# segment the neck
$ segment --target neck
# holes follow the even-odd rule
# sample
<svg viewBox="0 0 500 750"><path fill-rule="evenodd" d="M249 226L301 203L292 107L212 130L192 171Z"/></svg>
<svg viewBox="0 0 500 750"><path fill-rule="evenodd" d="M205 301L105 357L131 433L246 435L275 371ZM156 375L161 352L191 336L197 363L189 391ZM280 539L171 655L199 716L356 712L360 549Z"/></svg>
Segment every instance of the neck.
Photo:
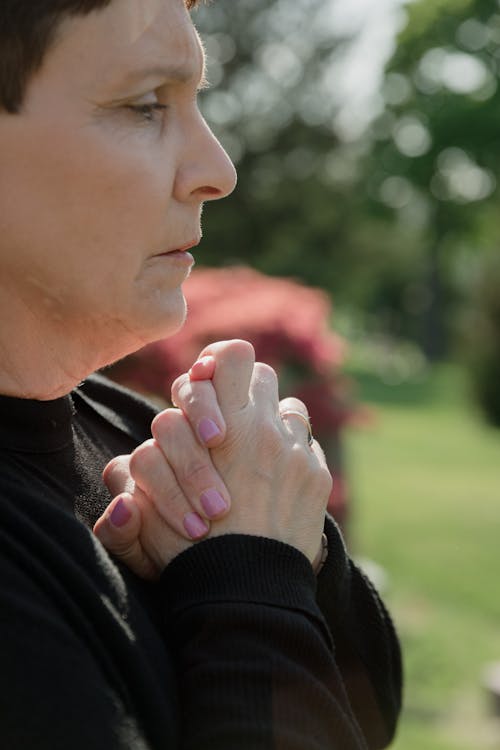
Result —
<svg viewBox="0 0 500 750"><path fill-rule="evenodd" d="M36 400L51 400L67 394L92 372L125 354L125 352L107 352L109 356L104 356L104 350L96 346L97 334L101 326L95 321L88 321L77 330L69 322L37 315L21 303L11 298L7 305L2 289L2 303L0 307L0 381L0 394Z"/></svg>
<svg viewBox="0 0 500 750"><path fill-rule="evenodd" d="M69 393L92 369L86 371L76 366L71 370L65 368L58 357L58 349L47 338L39 335L34 331L27 331L24 336L18 334L10 336L8 342L2 335L0 343L0 394L28 399L45 400L51 400Z"/></svg>

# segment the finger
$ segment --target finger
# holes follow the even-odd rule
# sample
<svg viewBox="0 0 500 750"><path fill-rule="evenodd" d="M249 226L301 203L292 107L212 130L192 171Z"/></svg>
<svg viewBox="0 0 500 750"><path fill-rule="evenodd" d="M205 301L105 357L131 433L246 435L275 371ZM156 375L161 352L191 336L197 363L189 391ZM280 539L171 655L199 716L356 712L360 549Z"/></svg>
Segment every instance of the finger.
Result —
<svg viewBox="0 0 500 750"><path fill-rule="evenodd" d="M319 487L318 491L320 496L325 497L325 511L332 490L333 482L332 474L328 465L325 454L321 446L316 439L313 441L310 447L310 454L312 462L316 462Z"/></svg>
<svg viewBox="0 0 500 750"><path fill-rule="evenodd" d="M261 412L278 419L279 413L279 392L277 375L273 368L264 363L256 362L254 368L249 389L250 399L254 406Z"/></svg>
<svg viewBox="0 0 500 750"><path fill-rule="evenodd" d="M313 438L312 433L312 429L307 409L303 402L295 398L291 397L282 400L279 405L279 410L282 421L288 433L292 435L295 441L300 444L312 446Z"/></svg>
<svg viewBox="0 0 500 750"><path fill-rule="evenodd" d="M248 342L236 339L228 341L218 342L209 345L201 352L200 357L212 356L215 361L215 371L213 375L213 382L221 410L227 420L227 415L242 409L247 405L249 396L248 394L255 361L255 354L253 346Z"/></svg>
<svg viewBox="0 0 500 750"><path fill-rule="evenodd" d="M200 358L193 364L188 373L191 381L204 380L210 380L214 374L216 365L215 360L212 356L206 356Z"/></svg>
<svg viewBox="0 0 500 750"><path fill-rule="evenodd" d="M128 493L123 493L113 499L105 511L94 525L93 532L107 550L141 578L152 580L157 578L160 571L144 551L138 537L141 530L141 515L140 510L134 498Z"/></svg>
<svg viewBox="0 0 500 750"><path fill-rule="evenodd" d="M226 515L230 507L230 496L225 484L213 465L209 451L198 444L194 437L191 429L183 414L179 410L169 409L156 417L152 425L152 433L178 483L194 510L207 520L216 520Z"/></svg>
<svg viewBox="0 0 500 750"><path fill-rule="evenodd" d="M316 459L319 465L324 469L330 474L330 469L327 462L325 454L321 446L315 438L310 446L310 448Z"/></svg>
<svg viewBox="0 0 500 750"><path fill-rule="evenodd" d="M209 533L210 528L209 524L190 502L180 486L172 469L158 443L154 439L145 442L132 453L130 461L131 473L138 487L150 498L162 519L175 531L184 538L191 540L201 539ZM202 489L200 493L211 488L210 484ZM198 507L201 507L201 497L197 497ZM191 433L192 444L198 445Z"/></svg>
<svg viewBox="0 0 500 750"><path fill-rule="evenodd" d="M226 424L220 409L215 389L211 380L205 380L193 381L188 374L183 374L175 380L172 386L172 401L183 413L196 434L201 445L211 448L218 446L223 442L226 434Z"/></svg>
<svg viewBox="0 0 500 750"><path fill-rule="evenodd" d="M130 458L128 454L118 456L112 459L106 466L102 474L103 480L111 495L116 496L123 492L133 494L134 490L134 482L130 474L129 464Z"/></svg>

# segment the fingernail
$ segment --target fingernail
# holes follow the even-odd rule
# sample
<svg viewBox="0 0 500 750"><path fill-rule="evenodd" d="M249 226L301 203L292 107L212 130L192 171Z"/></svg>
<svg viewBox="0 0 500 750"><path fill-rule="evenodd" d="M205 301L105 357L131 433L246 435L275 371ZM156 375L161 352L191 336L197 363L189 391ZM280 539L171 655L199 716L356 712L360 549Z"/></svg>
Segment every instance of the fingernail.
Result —
<svg viewBox="0 0 500 750"><path fill-rule="evenodd" d="M208 418L202 418L199 423L198 427L198 431L201 438L205 443L209 441L213 438L222 434L216 423L212 420Z"/></svg>
<svg viewBox="0 0 500 750"><path fill-rule="evenodd" d="M200 499L201 504L206 514L210 518L215 517L227 510L228 506L224 499L216 489L208 489L201 494Z"/></svg>
<svg viewBox="0 0 500 750"><path fill-rule="evenodd" d="M195 380L203 379L207 379L207 374L210 374L210 378L213 373L214 363L213 357L209 356L205 356L198 360L193 364L188 373L190 377Z"/></svg>
<svg viewBox="0 0 500 750"><path fill-rule="evenodd" d="M113 509L110 515L110 520L113 526L120 528L125 525L132 515L129 509L122 498L120 498Z"/></svg>
<svg viewBox="0 0 500 750"><path fill-rule="evenodd" d="M194 539L200 538L208 533L209 527L203 519L197 513L187 513L184 517L183 521L184 527L189 536Z"/></svg>

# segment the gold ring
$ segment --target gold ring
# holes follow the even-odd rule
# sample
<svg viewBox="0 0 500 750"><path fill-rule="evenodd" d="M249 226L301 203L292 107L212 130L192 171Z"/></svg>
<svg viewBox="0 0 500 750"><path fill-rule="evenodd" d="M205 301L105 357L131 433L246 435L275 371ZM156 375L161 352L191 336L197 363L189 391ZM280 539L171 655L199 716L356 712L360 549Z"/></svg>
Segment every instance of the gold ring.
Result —
<svg viewBox="0 0 500 750"><path fill-rule="evenodd" d="M290 415L296 416L300 418L304 423L307 427L308 433L308 438L307 442L310 447L314 441L311 424L309 418L299 411L295 410L286 410L280 414L281 418Z"/></svg>

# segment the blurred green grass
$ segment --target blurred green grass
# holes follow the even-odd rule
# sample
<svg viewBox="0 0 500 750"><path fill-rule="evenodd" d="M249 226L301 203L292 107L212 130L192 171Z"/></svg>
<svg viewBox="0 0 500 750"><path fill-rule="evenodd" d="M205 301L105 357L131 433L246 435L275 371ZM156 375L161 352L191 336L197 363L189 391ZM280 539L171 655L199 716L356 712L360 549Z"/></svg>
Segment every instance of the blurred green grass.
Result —
<svg viewBox="0 0 500 750"><path fill-rule="evenodd" d="M491 716L488 698L482 686L482 673L487 662L500 659L500 539L500 432L488 427L469 401L465 376L459 368L449 365L430 370L416 381L390 386L366 370L351 368L362 401L374 407L374 423L366 428L349 431L346 442L352 501L350 540L353 553L373 560L384 567L390 582L385 596L402 638L405 668L405 708L394 750L478 750L500 748L500 723Z"/></svg>

